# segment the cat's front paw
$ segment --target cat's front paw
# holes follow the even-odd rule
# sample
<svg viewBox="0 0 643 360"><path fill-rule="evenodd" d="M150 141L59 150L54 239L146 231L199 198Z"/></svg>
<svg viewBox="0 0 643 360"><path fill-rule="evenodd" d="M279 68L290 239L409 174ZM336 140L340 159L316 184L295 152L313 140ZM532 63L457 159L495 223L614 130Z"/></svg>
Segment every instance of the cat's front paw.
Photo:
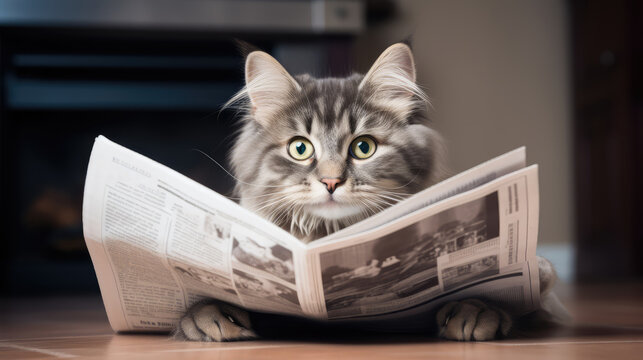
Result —
<svg viewBox="0 0 643 360"><path fill-rule="evenodd" d="M248 313L244 310L238 308L221 302L212 301L210 302L203 302L192 305L181 319L178 326L173 333L175 339L195 341L214 342L249 340L257 338L257 335L252 331Z"/></svg>
<svg viewBox="0 0 643 360"><path fill-rule="evenodd" d="M512 325L512 321L509 315L500 309L492 307L479 300L473 299L468 299L462 301L446 303L437 313L437 321L440 331L440 337L451 340L466 341L481 341L492 340L502 336L506 336Z"/></svg>

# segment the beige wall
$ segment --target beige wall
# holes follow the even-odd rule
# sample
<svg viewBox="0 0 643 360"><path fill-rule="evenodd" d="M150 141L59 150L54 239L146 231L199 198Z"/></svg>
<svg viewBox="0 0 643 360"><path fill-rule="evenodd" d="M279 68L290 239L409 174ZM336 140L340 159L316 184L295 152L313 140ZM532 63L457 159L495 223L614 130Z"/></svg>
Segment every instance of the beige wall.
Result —
<svg viewBox="0 0 643 360"><path fill-rule="evenodd" d="M541 211L540 244L570 244L573 239L571 145L571 108L568 39L568 21L564 1L556 0L414 1L398 0L399 14L395 20L371 28L358 41L356 57L361 71L366 71L370 64L387 45L412 34L418 72L418 81L427 88L433 100L435 125L448 141L450 167L455 171L460 171L518 146L527 145L528 163L538 163L540 167Z"/></svg>

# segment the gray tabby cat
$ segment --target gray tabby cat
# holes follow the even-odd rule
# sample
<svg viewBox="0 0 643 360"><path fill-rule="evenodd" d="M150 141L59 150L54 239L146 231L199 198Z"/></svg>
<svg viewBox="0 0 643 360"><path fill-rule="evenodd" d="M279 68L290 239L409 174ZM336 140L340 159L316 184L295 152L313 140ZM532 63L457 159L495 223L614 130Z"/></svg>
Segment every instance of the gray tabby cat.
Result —
<svg viewBox="0 0 643 360"><path fill-rule="evenodd" d="M437 182L443 175L441 138L430 126L427 116L428 98L416 83L416 72L412 52L407 45L398 42L383 52L366 75L355 74L349 77L316 79L308 75L293 77L270 55L259 51L251 52L245 61L246 87L230 101L242 102L245 112L242 129L231 154L232 171L238 180L235 190L241 199L241 205L269 219L305 242L309 242L361 220ZM225 341L255 338L247 311L216 301L194 304L182 319L174 334L178 338L199 341ZM441 337L457 340L489 340L508 332L512 324L511 318L501 310L476 299L446 304L436 315ZM555 279L554 272L545 270L542 289L548 292ZM544 259L541 267L552 269Z"/></svg>

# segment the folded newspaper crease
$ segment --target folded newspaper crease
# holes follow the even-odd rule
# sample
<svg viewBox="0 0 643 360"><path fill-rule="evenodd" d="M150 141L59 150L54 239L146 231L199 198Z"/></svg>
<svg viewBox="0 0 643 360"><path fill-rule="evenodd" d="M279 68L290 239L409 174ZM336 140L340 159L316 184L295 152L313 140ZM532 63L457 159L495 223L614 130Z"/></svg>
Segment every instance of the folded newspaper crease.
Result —
<svg viewBox="0 0 643 360"><path fill-rule="evenodd" d="M150 330L166 331L173 327L189 305L204 298L216 298L248 309L332 320L360 320L393 318L433 308L449 300L471 297L486 298L506 304L506 308L517 314L535 310L540 304L536 251L539 202L537 165L525 167L525 148L520 148L486 162L423 191L361 222L307 245L275 225L211 190L156 162L99 136L92 151L86 179L83 207L84 235L96 272L110 324L115 331Z"/></svg>

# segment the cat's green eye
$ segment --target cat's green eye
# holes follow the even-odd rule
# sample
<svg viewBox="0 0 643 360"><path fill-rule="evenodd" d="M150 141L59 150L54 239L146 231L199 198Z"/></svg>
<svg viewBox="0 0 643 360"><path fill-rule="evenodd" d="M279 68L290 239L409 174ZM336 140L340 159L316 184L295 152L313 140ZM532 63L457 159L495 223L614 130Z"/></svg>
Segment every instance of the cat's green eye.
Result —
<svg viewBox="0 0 643 360"><path fill-rule="evenodd" d="M290 142L288 146L288 152L291 157L297 160L304 160L308 159L313 155L314 151L314 147L310 141L302 137L294 137Z"/></svg>
<svg viewBox="0 0 643 360"><path fill-rule="evenodd" d="M352 141L350 148L350 152L351 156L357 159L366 159L372 156L377 149L377 145L375 141L372 137L368 136L361 136Z"/></svg>

